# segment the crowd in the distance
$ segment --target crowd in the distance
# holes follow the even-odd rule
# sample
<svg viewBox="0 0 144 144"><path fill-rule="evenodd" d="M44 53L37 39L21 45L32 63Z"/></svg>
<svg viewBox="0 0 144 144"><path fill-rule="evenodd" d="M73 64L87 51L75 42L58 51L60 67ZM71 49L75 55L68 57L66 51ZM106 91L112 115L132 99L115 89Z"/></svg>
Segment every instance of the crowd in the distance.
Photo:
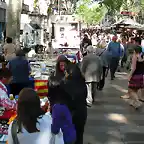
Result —
<svg viewBox="0 0 144 144"><path fill-rule="evenodd" d="M110 70L111 81L115 79L115 73L119 65L119 61L121 60L123 65L129 57L133 57L131 63L130 61L131 69L128 79L129 80L128 89L128 94L124 98L128 98L132 101L130 104L136 108L139 108L142 104L143 98L138 98L138 90L143 90L144 86L143 80L144 68L144 58L139 38L132 39L128 43L123 37L122 41L118 41L117 36L113 36L106 44L100 44L105 46L103 47L93 49L91 39L89 39L87 35L85 35L81 45L81 50L84 57L81 63L78 65L69 61L65 55L60 55L57 60L54 72L49 76L48 83L48 89L49 109L47 100L44 108L41 106L40 99L36 92L31 88L29 82L29 76L31 69L22 49L17 50L15 49L11 39L7 40L8 44L4 45L4 53L5 57L8 62L6 68L0 69L0 108L3 110L1 114L9 114L11 110L16 112L16 119L10 124L8 134L8 143L11 144L17 143L24 144L28 143L35 144L39 144L49 142L52 136L57 136L62 132L64 144L83 144L83 139L84 129L87 118L87 106L91 106L94 102L97 89L102 90L104 86L107 73ZM10 100L6 85L9 85L14 96L19 95L18 102ZM13 50L9 51L12 46ZM47 112L48 108L50 113Z"/></svg>

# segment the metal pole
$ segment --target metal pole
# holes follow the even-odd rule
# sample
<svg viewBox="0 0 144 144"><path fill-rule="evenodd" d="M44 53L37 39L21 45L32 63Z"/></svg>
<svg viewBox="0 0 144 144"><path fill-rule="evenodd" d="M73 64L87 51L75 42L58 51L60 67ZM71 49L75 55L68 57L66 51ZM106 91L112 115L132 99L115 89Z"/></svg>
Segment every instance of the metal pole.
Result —
<svg viewBox="0 0 144 144"><path fill-rule="evenodd" d="M60 10L60 0L58 0L58 15L61 15Z"/></svg>

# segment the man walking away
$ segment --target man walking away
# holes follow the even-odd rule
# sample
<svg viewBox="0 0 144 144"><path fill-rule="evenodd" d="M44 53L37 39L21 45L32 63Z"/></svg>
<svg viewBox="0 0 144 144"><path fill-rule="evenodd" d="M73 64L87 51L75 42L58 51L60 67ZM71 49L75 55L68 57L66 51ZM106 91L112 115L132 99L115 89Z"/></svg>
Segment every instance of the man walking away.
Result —
<svg viewBox="0 0 144 144"><path fill-rule="evenodd" d="M112 40L108 45L108 50L110 57L110 64L109 64L111 76L111 79L112 81L115 77L115 73L119 64L120 57L122 56L122 51L121 46L119 42L117 42L117 36L113 36Z"/></svg>
<svg viewBox="0 0 144 144"><path fill-rule="evenodd" d="M84 57L82 62L81 65L81 70L83 75L84 75L87 85L88 92L87 101L88 106L91 106L93 101L94 101L94 98L96 94L97 85L101 79L101 77L103 69L101 61L99 57L95 54L93 54L93 48L94 47L90 46L87 48L88 54L88 55Z"/></svg>

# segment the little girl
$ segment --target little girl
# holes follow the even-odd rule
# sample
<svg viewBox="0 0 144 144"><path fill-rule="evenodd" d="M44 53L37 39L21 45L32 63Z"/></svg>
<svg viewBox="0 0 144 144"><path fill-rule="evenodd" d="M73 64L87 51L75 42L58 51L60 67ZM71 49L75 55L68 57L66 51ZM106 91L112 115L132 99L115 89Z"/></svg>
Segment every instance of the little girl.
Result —
<svg viewBox="0 0 144 144"><path fill-rule="evenodd" d="M65 104L57 103L53 105L52 110L52 121L51 130L53 134L58 134L60 130L61 129L63 133L64 144L73 144L75 142L76 138L76 132L74 126L72 122L72 117L70 112L68 108Z"/></svg>

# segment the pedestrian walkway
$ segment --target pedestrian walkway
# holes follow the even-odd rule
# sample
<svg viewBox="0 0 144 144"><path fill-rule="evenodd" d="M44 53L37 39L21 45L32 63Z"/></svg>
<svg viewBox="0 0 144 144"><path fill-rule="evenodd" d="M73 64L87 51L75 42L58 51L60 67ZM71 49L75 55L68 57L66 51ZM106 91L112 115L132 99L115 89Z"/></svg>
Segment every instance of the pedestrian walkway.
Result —
<svg viewBox="0 0 144 144"><path fill-rule="evenodd" d="M102 92L98 92L97 95L96 101L92 108L88 109L88 119L87 124L85 129L84 144L144 144L144 108L141 108L141 109L137 111L132 107L127 104L124 100L119 97L123 95L127 92L127 74L125 73L117 73L116 78L112 83L108 77L106 81L106 86Z"/></svg>

